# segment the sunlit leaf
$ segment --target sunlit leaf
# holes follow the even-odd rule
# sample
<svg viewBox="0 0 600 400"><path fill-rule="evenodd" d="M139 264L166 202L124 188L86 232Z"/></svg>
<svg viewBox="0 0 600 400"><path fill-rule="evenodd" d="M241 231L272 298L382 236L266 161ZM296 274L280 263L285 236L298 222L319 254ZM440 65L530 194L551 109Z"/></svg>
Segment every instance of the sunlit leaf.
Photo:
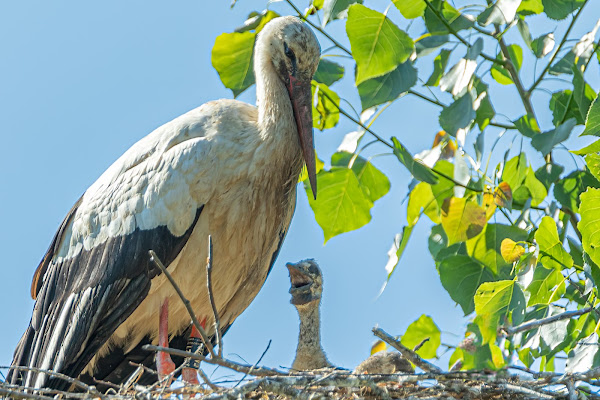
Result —
<svg viewBox="0 0 600 400"><path fill-rule="evenodd" d="M334 83L342 78L344 74L344 67L334 62L328 60L324 58L321 58L317 69L313 78L317 82L330 86Z"/></svg>
<svg viewBox="0 0 600 400"><path fill-rule="evenodd" d="M512 22L515 18L516 12L520 5L521 0L497 0L494 4L490 6L478 16L477 20L482 26L486 26L490 24L504 24Z"/></svg>
<svg viewBox="0 0 600 400"><path fill-rule="evenodd" d="M596 97L596 93L595 92L590 85L586 83L582 72L577 68L573 66L573 99L577 105L581 116L581 121L586 121L591 104L593 103Z"/></svg>
<svg viewBox="0 0 600 400"><path fill-rule="evenodd" d="M526 177L528 168L526 157L524 153L520 153L519 155L509 160L504 167L502 175L502 180L508 184L514 192L524 181Z"/></svg>
<svg viewBox="0 0 600 400"><path fill-rule="evenodd" d="M541 131L535 118L531 115L525 114L518 119L513 122L520 133L527 137L534 138L537 134L541 134Z"/></svg>
<svg viewBox="0 0 600 400"><path fill-rule="evenodd" d="M405 62L414 50L414 44L411 38L383 14L359 4L350 6L346 29L351 46L352 53L357 65L356 83L357 85L369 79L383 75L393 70L401 63Z"/></svg>
<svg viewBox="0 0 600 400"><path fill-rule="evenodd" d="M517 10L518 14L524 15L539 14L543 12L543 7L542 0L523 0Z"/></svg>
<svg viewBox="0 0 600 400"><path fill-rule="evenodd" d="M440 279L443 286L453 300L460 305L465 315L471 314L474 310L474 296L478 287L484 282L488 282L493 280L493 275L491 271L481 264L466 256L458 256L445 258L439 265L438 270L440 275Z"/></svg>
<svg viewBox="0 0 600 400"><path fill-rule="evenodd" d="M599 340L598 333L594 332L588 337L580 341L576 347L569 353L565 370L568 373L587 372L593 365L594 358L599 349L598 342Z"/></svg>
<svg viewBox="0 0 600 400"><path fill-rule="evenodd" d="M333 20L346 18L348 15L348 8L353 4L358 3L362 4L364 0L324 0L322 8L323 12L322 25L323 27L328 23Z"/></svg>
<svg viewBox="0 0 600 400"><path fill-rule="evenodd" d="M555 44L555 37L553 31L537 38L532 41L531 47L534 54L537 58L542 58L549 54L554 48Z"/></svg>
<svg viewBox="0 0 600 400"><path fill-rule="evenodd" d="M487 282L480 285L474 297L475 309L477 316L475 320L481 332L484 343L493 343L497 336L497 330L498 326L506 321L515 325L521 323L523 319L525 308L525 297L519 285L514 280L503 280L494 282Z"/></svg>
<svg viewBox="0 0 600 400"><path fill-rule="evenodd" d="M589 135L600 136L600 102L597 95L591 106L589 110L585 124L585 131L580 135Z"/></svg>
<svg viewBox="0 0 600 400"><path fill-rule="evenodd" d="M365 195L373 202L379 199L389 192L390 186L390 180L369 161L360 156L355 156L352 154L344 152L338 152L333 155L331 161L331 165L347 168L351 165L351 169L355 174Z"/></svg>
<svg viewBox="0 0 600 400"><path fill-rule="evenodd" d="M319 199L315 201L309 185L305 181L305 187L310 205L315 215L315 219L323 230L325 242L339 234L360 228L369 222L371 218L370 211L373 205L372 201L365 195L355 174L352 170L339 168L329 172L321 171L317 176L317 183L319 190Z"/></svg>
<svg viewBox="0 0 600 400"><path fill-rule="evenodd" d="M432 184L437 183L437 178L430 168L414 159L408 150L399 142L397 138L392 137L392 141L394 146L393 152L399 160L411 173L415 179Z"/></svg>
<svg viewBox="0 0 600 400"><path fill-rule="evenodd" d="M217 71L223 84L233 92L234 96L238 96L255 82L253 70L253 56L254 44L256 33L252 32L243 32L241 33L224 33L217 37L212 50L211 61L213 66Z"/></svg>
<svg viewBox="0 0 600 400"><path fill-rule="evenodd" d="M313 81L312 88L313 110L312 108L313 126L314 127L320 130L329 129L336 126L339 120L339 104L340 100L338 95L324 84Z"/></svg>
<svg viewBox="0 0 600 400"><path fill-rule="evenodd" d="M434 69L432 73L426 83L427 86L436 86L439 84L440 80L444 73L449 57L451 50L442 49L434 61L433 65Z"/></svg>
<svg viewBox="0 0 600 400"><path fill-rule="evenodd" d="M474 109L476 109L476 116L475 120L477 123L482 134L484 130L489 124L496 114L495 110L491 102L490 97L488 94L488 85L483 82L479 77L475 77L474 81L474 85L476 89L477 93L477 98L474 104Z"/></svg>
<svg viewBox="0 0 600 400"><path fill-rule="evenodd" d="M414 348L425 340L428 339L417 352L421 357L426 359L435 358L437 354L437 350L441 343L441 334L440 330L430 317L426 315L422 315L418 319L410 324L401 339L401 343L410 349Z"/></svg>
<svg viewBox="0 0 600 400"><path fill-rule="evenodd" d="M273 11L269 10L265 10L260 13L256 12L252 12L248 17L248 19L243 23L244 24L236 29L235 28L235 32L244 32L253 30L257 33L272 19L281 15Z"/></svg>
<svg viewBox="0 0 600 400"><path fill-rule="evenodd" d="M512 263L516 261L524 254L525 250L523 247L511 239L509 238L504 238L501 244L501 254L504 260L508 263Z"/></svg>
<svg viewBox="0 0 600 400"><path fill-rule="evenodd" d="M413 19L422 16L427 6L424 0L391 0L398 9L403 16L408 19Z"/></svg>
<svg viewBox="0 0 600 400"><path fill-rule="evenodd" d="M600 155L598 154L588 154L585 158L589 171L591 172L596 179L600 179Z"/></svg>
<svg viewBox="0 0 600 400"><path fill-rule="evenodd" d="M369 108L389 101L393 101L417 83L417 71L410 61L406 61L390 72L384 75L364 81L357 86L361 101L362 109L365 110Z"/></svg>
<svg viewBox="0 0 600 400"><path fill-rule="evenodd" d="M542 304L547 305L558 300L565 292L565 284L563 275L557 269L549 269L539 265L535 269L533 279L526 290L530 293L530 295L527 306L532 306L538 304Z"/></svg>
<svg viewBox="0 0 600 400"><path fill-rule="evenodd" d="M600 152L600 140L596 140L596 141L587 146L586 146L579 150L571 150L572 153L578 155L586 155L588 154ZM599 134L600 132L600 127L598 132Z"/></svg>
<svg viewBox="0 0 600 400"><path fill-rule="evenodd" d="M491 69L491 74L494 79L499 83L505 85L514 84L511 76L507 69L497 64L494 64ZM518 72L520 69L522 64L523 56L523 52L520 46L513 44L508 47L508 52L510 59ZM497 59L502 60L503 58L502 54L498 53Z"/></svg>
<svg viewBox="0 0 600 400"><path fill-rule="evenodd" d="M449 245L461 241L465 241L478 235L483 229L486 223L486 217L485 210L475 203L464 198L459 198L453 197L445 200L442 209L442 224L449 240Z"/></svg>
<svg viewBox="0 0 600 400"><path fill-rule="evenodd" d="M422 212L426 215L435 223L440 223L440 210L434 196L430 184L423 182L418 183L410 193L407 208L407 218L409 226L414 226L419 219Z"/></svg>
<svg viewBox="0 0 600 400"><path fill-rule="evenodd" d="M407 226L403 228L402 233L396 234L393 241L392 245L387 254L388 256L388 261L385 268L387 275L387 279L389 280L394 271L398 264L407 245L411 235L414 226Z"/></svg>
<svg viewBox="0 0 600 400"><path fill-rule="evenodd" d="M590 188L587 191L581 194L581 208L580 212L581 216L581 220L578 224L578 228L582 235L582 243L584 251L588 254L592 261L598 265L600 265L600 189Z"/></svg>

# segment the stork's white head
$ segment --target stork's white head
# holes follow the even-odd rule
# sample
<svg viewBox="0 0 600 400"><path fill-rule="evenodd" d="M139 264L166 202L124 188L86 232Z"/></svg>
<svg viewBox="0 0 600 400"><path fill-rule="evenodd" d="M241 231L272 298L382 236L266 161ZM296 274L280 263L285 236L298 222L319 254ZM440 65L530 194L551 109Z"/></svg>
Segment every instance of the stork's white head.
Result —
<svg viewBox="0 0 600 400"><path fill-rule="evenodd" d="M319 63L320 53L320 46L312 30L296 17L287 16L273 19L268 23L259 34L256 44L256 57L265 57L272 65L274 70L287 89L292 106L304 159L306 163L310 182L313 193L316 199L316 173L312 123L311 86L311 81ZM257 75L261 72L256 70Z"/></svg>

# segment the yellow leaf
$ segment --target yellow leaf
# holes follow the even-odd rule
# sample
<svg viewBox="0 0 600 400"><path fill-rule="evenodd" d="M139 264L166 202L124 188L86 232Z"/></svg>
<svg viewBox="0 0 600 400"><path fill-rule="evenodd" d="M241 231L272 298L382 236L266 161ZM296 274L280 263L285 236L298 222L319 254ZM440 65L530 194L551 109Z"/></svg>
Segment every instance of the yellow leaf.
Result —
<svg viewBox="0 0 600 400"><path fill-rule="evenodd" d="M380 340L376 341L371 348L371 355L372 355L379 352L385 351L387 348L387 347L386 343Z"/></svg>
<svg viewBox="0 0 600 400"><path fill-rule="evenodd" d="M495 204L494 194L487 192L486 191L483 195L483 204L482 204L485 211L486 217L486 221L489 221L494 214L496 209L496 202Z"/></svg>
<svg viewBox="0 0 600 400"><path fill-rule="evenodd" d="M506 262L511 263L516 261L524 254L525 250L523 247L519 245L510 238L505 238L501 243L501 254L503 258Z"/></svg>
<svg viewBox="0 0 600 400"><path fill-rule="evenodd" d="M495 204L501 207L512 209L512 203L513 199L512 195L512 191L509 184L506 182L501 182L495 190L494 193L494 198Z"/></svg>

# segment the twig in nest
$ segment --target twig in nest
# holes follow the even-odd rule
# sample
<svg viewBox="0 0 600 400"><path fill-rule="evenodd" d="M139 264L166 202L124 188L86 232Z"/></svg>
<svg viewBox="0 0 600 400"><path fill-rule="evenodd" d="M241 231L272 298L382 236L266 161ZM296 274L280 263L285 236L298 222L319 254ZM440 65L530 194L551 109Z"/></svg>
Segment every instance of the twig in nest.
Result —
<svg viewBox="0 0 600 400"><path fill-rule="evenodd" d="M10 396L11 398L20 399L25 399L46 400L54 400L54 398L52 397L45 396L33 394L2 388L0 388L0 394Z"/></svg>
<svg viewBox="0 0 600 400"><path fill-rule="evenodd" d="M416 352L426 343L431 339L428 337L424 339L413 348L413 351Z"/></svg>
<svg viewBox="0 0 600 400"><path fill-rule="evenodd" d="M372 329L374 335L378 337L396 349L401 352L404 357L423 370L427 372L441 373L442 371L440 368L427 361L423 359L417 354L403 345L397 340L382 329L376 327Z"/></svg>
<svg viewBox="0 0 600 400"><path fill-rule="evenodd" d="M258 365L266 354L270 347L272 341L270 339L267 345L267 346L257 361L251 368L249 372L252 372ZM244 381L244 380L248 375L248 373L245 373L244 375L238 382L234 387L240 386L238 385Z"/></svg>
<svg viewBox="0 0 600 400"><path fill-rule="evenodd" d="M517 333L534 329L560 320L569 319L575 316L582 315L588 313L594 309L591 307L587 307L579 310L569 311L555 315L530 322L522 324L518 326L514 327L505 327L504 330L507 335L513 335Z"/></svg>
<svg viewBox="0 0 600 400"><path fill-rule="evenodd" d="M209 340L207 335L204 329L199 322L194 312L188 299L186 298L177 284L162 262L153 250L148 250L151 257L151 261L153 261L167 278L177 293L184 304L191 318L194 325L200 334L202 341L204 345L208 350L212 357L216 356L215 355L213 347Z"/></svg>
<svg viewBox="0 0 600 400"><path fill-rule="evenodd" d="M0 366L0 369L10 369L18 371L28 371L45 374L49 376L55 377L63 380L87 392L93 393L103 398L105 397L94 387L86 384L79 380L66 375L61 373L33 367L17 366Z"/></svg>
<svg viewBox="0 0 600 400"><path fill-rule="evenodd" d="M197 371L198 373L206 384L214 391L219 391L220 389L220 387L211 382L209 378L200 367Z"/></svg>
<svg viewBox="0 0 600 400"><path fill-rule="evenodd" d="M151 345L145 345L141 348L148 351L162 351L174 355L182 357L188 357L209 363L210 364L219 365L233 370L237 372L244 373L255 376L285 376L289 375L288 373L274 369L263 367L253 367L249 365L241 364L219 357L212 358L206 358L199 354L175 349Z"/></svg>
<svg viewBox="0 0 600 400"><path fill-rule="evenodd" d="M216 344L218 347L218 356L222 358L223 350L223 345L220 328L220 321L215 302L214 297L212 284L213 254L213 248L212 237L213 236L209 235L208 240L208 256L206 268L207 278L207 287L209 299L213 314L214 320L214 324L216 339Z"/></svg>

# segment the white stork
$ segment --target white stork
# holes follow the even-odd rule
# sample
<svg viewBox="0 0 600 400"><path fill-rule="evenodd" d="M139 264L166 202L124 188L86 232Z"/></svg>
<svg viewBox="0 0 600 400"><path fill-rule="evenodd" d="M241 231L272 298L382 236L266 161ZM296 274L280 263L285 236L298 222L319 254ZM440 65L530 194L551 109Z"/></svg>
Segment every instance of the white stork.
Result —
<svg viewBox="0 0 600 400"><path fill-rule="evenodd" d="M30 293L36 301L30 324L17 346L12 365L48 369L95 383L99 380L120 384L133 369L129 360L152 365L153 357L141 349L142 345L170 339L173 347L183 348L191 330L190 317L171 285L150 261L148 250L155 250L191 303L199 320L205 320L207 327L213 327L213 317L206 290L205 271L208 234L212 235L214 244L213 290L223 333L254 299L272 267L287 231L295 208L296 188L302 165L306 162L313 194L316 188L311 106L311 80L319 61L320 47L312 31L295 17L280 17L269 22L257 37L254 54L257 107L233 100L220 100L207 103L160 127L135 144L108 169L82 196L65 218L35 273ZM12 371L9 380L33 387L68 388L65 382L42 373ZM169 360L159 358L158 369L163 374L173 370Z"/></svg>

